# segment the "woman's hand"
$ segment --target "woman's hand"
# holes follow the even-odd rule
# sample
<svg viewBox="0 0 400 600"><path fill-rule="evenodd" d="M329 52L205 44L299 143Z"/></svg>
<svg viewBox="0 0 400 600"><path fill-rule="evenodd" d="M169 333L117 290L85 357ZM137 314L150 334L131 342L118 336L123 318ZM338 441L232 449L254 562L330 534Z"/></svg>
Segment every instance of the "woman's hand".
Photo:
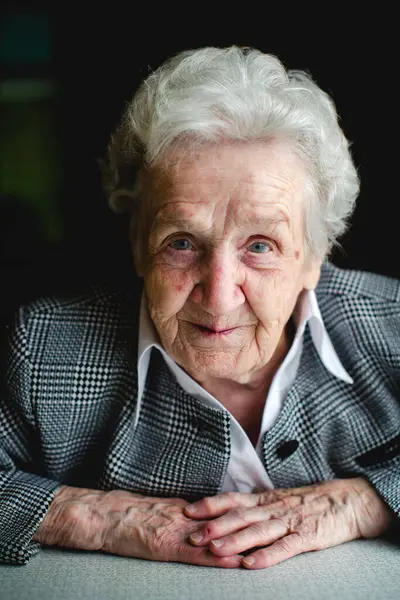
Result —
<svg viewBox="0 0 400 600"><path fill-rule="evenodd" d="M112 491L108 492L64 486L60 488L33 539L43 544L93 551L100 551L125 556L154 560L180 562L208 566L232 568L240 566L242 557L232 554L228 557L220 557L214 554L206 547L195 547L188 542L189 535L198 528L199 523L185 516L184 511L187 502L178 498L160 498L148 497L126 491Z"/></svg>
<svg viewBox="0 0 400 600"><path fill-rule="evenodd" d="M227 493L203 499L185 508L185 513L193 519L209 520L198 528L196 534L191 534L190 541L198 547L208 547L216 556L227 557L254 550L241 561L243 566L253 569L269 567L301 553L331 547L361 537L369 538L378 536L386 530L394 515L368 482L362 478L341 480L334 480L315 485L293 489L280 489L253 494Z"/></svg>

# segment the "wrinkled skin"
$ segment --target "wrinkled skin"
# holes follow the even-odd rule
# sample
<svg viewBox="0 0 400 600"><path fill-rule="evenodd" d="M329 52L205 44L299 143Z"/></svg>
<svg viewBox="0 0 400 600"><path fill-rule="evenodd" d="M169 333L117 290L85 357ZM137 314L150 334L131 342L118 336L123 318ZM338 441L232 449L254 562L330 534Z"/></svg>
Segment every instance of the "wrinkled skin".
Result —
<svg viewBox="0 0 400 600"><path fill-rule="evenodd" d="M185 501L177 498L152 498L120 490L108 492L63 486L57 494L50 508L33 539L43 544L94 551L102 551L114 554L152 560L182 562L200 565L230 568L240 566L241 556L217 557L206 548L195 548L188 541L189 536L199 525L184 514Z"/></svg>
<svg viewBox="0 0 400 600"><path fill-rule="evenodd" d="M252 550L242 562L242 566L253 569L269 567L301 553L328 548L360 537L371 538L382 534L390 525L392 518L391 511L382 501L369 483L361 478L337 480L295 489L281 489L254 494L227 493L204 499L186 508L185 512L193 518L208 519L189 539L199 547L209 547L212 552L221 557L228 557Z"/></svg>
<svg viewBox="0 0 400 600"><path fill-rule="evenodd" d="M390 526L392 514L367 481L357 478L332 481L296 489L281 489L254 494L227 493L203 499L191 506L179 498L152 498L124 491L107 492L63 486L58 493L33 539L43 544L97 551L158 561L169 561L224 568L244 567L254 569L269 567L300 553L326 548L357 538L378 536Z"/></svg>
<svg viewBox="0 0 400 600"><path fill-rule="evenodd" d="M150 314L165 349L188 373L219 400L237 419L254 443L257 438L265 399L270 383L291 344L290 318L301 291L316 287L320 273L320 262L306 253L304 241L304 198L305 172L299 159L281 142L247 144L241 143L199 148L190 153L176 151L169 158L169 168L156 170L144 176L144 191L140 219L132 223L132 231L141 232L132 240L136 269L143 276ZM361 536L370 537L383 533L390 520L390 511L367 481L358 478L323 483L311 487L250 494L225 494L200 501L195 513L187 513L185 500L152 498L121 491L104 492L68 487L61 488L33 538L44 544L103 551L126 556L230 568L236 567L259 568L270 566L301 552L326 548ZM189 537L198 531L203 535L201 542ZM251 551L246 562L239 553Z"/></svg>
<svg viewBox="0 0 400 600"><path fill-rule="evenodd" d="M164 347L181 366L207 389L235 387L238 394L246 387L256 387L270 379L290 345L286 329L301 290L315 288L320 274L320 262L306 253L304 246L304 198L305 172L300 160L281 142L248 144L241 143L202 147L189 154L177 151L170 159L168 170L156 169L149 178L143 200L142 227L144 233L135 250L137 271L143 276L150 314ZM197 328L199 324L214 330L214 335L206 335Z"/></svg>

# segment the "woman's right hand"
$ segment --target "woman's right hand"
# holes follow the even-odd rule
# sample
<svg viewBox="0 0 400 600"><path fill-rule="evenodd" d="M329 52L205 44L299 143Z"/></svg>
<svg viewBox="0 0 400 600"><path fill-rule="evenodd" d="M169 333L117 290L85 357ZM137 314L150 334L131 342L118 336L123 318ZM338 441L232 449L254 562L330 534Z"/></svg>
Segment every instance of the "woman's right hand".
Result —
<svg viewBox="0 0 400 600"><path fill-rule="evenodd" d="M155 498L120 490L108 492L63 486L56 495L44 519L35 534L33 539L45 545L96 551L151 560L179 562L208 566L231 568L239 567L243 558L241 555L226 557L218 557L205 547L195 547L188 540L191 533L198 529L199 521L192 520L183 513L188 503L180 498Z"/></svg>

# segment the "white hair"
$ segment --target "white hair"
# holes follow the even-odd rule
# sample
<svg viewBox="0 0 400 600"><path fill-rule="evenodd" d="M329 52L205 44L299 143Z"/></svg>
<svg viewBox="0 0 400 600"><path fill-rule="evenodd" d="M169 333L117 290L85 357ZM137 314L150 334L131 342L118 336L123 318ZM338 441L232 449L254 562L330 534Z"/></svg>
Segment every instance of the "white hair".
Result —
<svg viewBox="0 0 400 600"><path fill-rule="evenodd" d="M359 192L359 180L349 149L349 143L342 132L333 100L313 80L305 71L287 70L277 57L255 49L234 47L226 48L209 47L181 52L169 59L143 81L132 100L128 103L108 148L108 159L104 164L104 186L110 207L117 212L122 212L140 198L140 172L144 166L149 169L163 159L176 142L185 149L197 144L230 140L257 141L280 137L290 140L294 150L302 159L308 174L307 184L306 221L305 243L314 254L323 260L346 229Z"/></svg>

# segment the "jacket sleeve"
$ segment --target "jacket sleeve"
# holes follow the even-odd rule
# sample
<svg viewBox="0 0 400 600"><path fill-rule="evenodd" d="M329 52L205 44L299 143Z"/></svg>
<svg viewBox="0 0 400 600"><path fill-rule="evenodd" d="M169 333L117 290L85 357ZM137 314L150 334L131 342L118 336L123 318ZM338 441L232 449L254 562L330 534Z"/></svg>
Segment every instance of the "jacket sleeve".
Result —
<svg viewBox="0 0 400 600"><path fill-rule="evenodd" d="M365 476L375 488L397 517L395 524L396 529L400 527L400 343L400 281L396 286L396 301L385 305L377 321L378 325L370 330L374 335L370 334L368 342L370 348L368 357L372 356L383 365L381 377L385 383L385 389L388 393L379 398L374 398L374 402L366 407L370 414L371 431L379 422L381 429L381 442L376 445L356 458L357 466L363 470ZM380 340L380 348L379 353L374 355L373 347L377 344L376 340ZM376 395L375 391L371 398Z"/></svg>
<svg viewBox="0 0 400 600"><path fill-rule="evenodd" d="M394 525L396 528L400 528L400 434L398 434L381 445L356 458L357 465L363 469L363 474L375 488L382 498L393 511L395 520ZM400 428L400 413L397 417L398 428Z"/></svg>
<svg viewBox="0 0 400 600"><path fill-rule="evenodd" d="M33 371L29 356L28 342L24 322L24 310L20 309L13 324L10 328L2 353L0 408L0 562L21 565L26 564L32 556L40 550L40 544L31 540L34 534L45 515L60 485L57 481L52 480L40 475L40 466L42 462L40 455L40 439L35 427L34 408L31 404L31 394Z"/></svg>

